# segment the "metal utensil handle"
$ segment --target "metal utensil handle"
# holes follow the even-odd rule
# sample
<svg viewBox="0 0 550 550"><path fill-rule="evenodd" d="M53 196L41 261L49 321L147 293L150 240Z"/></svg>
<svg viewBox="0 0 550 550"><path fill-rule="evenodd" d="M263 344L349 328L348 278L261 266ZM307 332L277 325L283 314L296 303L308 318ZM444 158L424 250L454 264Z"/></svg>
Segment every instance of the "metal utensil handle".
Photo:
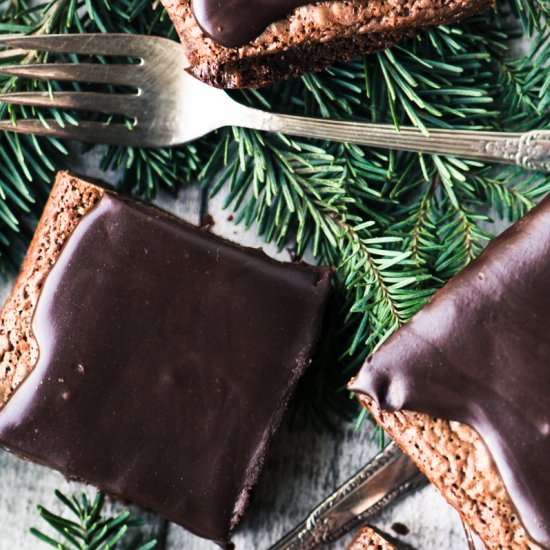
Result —
<svg viewBox="0 0 550 550"><path fill-rule="evenodd" d="M297 136L352 143L369 146L431 154L446 155L497 163L516 164L532 170L550 171L550 130L536 130L525 133L512 133L458 130L430 129L428 134L414 127L403 127L398 131L391 125L375 124L321 119L268 113L248 108L240 110L238 124L256 129L284 133Z"/></svg>
<svg viewBox="0 0 550 550"><path fill-rule="evenodd" d="M369 463L314 509L305 520L273 546L269 550L311 550L323 544L336 540L399 497L428 482L412 462L400 450L395 444L391 443Z"/></svg>

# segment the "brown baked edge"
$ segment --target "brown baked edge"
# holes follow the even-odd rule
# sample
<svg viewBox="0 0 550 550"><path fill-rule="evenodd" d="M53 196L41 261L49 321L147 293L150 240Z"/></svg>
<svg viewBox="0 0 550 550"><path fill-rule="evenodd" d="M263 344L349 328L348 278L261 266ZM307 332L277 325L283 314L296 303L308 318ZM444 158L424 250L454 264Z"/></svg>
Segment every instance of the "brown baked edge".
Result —
<svg viewBox="0 0 550 550"><path fill-rule="evenodd" d="M73 176L66 172L59 172L11 293L3 307L0 316L0 409L4 407L10 397L32 371L38 360L38 345L32 331L32 319L43 283L57 260L66 241L73 232L81 219L100 199L104 193L104 189Z"/></svg>
<svg viewBox="0 0 550 550"><path fill-rule="evenodd" d="M349 546L347 550L396 550L395 546L386 540L371 527L366 526L362 528L359 534Z"/></svg>
<svg viewBox="0 0 550 550"><path fill-rule="evenodd" d="M245 88L256 88L268 85L279 80L284 80L297 77L310 72L317 72L338 61L343 62L351 61L359 54L373 53L391 46L401 40L414 37L416 33L413 29L406 31L370 33L365 35L358 35L352 38L342 38L322 43L301 44L289 50L263 56L247 57L243 59L219 62L215 58L199 65L192 66L187 70L195 77L215 87L228 89Z"/></svg>
<svg viewBox="0 0 550 550"><path fill-rule="evenodd" d="M408 411L388 412L383 410L372 400L366 396L359 396L360 402L438 489L446 500L458 511L464 523L470 527L490 550L533 550L542 548L529 537L516 514L500 476L488 450L481 438L472 428L463 424L436 419L423 414Z"/></svg>
<svg viewBox="0 0 550 550"><path fill-rule="evenodd" d="M369 54L389 47L405 39L414 37L419 31L436 25L453 23L485 11L493 5L493 0L471 0L465 5L457 3L455 11L437 10L432 18L415 27L358 34L348 37L341 37L325 42L303 43L287 50L271 54L224 60L212 57L202 63L192 64L187 70L197 78L213 86L227 89L242 88L255 88L267 85L279 80L289 79L311 72L317 72L336 62L347 62L362 54Z"/></svg>

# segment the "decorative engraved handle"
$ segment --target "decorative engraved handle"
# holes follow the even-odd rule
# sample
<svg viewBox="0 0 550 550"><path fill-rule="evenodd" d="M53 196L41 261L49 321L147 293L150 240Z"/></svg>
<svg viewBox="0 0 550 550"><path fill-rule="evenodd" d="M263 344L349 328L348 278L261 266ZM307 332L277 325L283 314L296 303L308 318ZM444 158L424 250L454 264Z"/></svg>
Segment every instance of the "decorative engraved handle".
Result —
<svg viewBox="0 0 550 550"><path fill-rule="evenodd" d="M267 131L282 132L291 135L354 143L368 146L466 158L498 163L515 164L534 170L550 171L550 130L538 130L525 133L512 133L458 130L430 129L427 134L414 127L403 127L398 131L391 125L386 125L319 119L286 115L273 114L242 107L234 124Z"/></svg>
<svg viewBox="0 0 550 550"><path fill-rule="evenodd" d="M336 540L358 525L364 523L366 519L380 511L396 499L427 483L424 477L410 460L400 450L395 443L391 443L360 471L346 482L312 511L305 520L273 546L269 550L311 550L323 544Z"/></svg>
<svg viewBox="0 0 550 550"><path fill-rule="evenodd" d="M520 145L516 159L517 164L533 170L541 170L550 172L550 130L540 130L538 131L532 131L522 135L520 139Z"/></svg>

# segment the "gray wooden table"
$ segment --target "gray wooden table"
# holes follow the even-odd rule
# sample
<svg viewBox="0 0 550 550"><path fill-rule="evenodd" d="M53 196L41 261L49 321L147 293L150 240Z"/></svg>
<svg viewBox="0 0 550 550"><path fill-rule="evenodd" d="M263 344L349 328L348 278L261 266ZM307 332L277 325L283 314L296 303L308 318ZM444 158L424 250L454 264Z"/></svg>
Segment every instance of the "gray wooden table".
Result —
<svg viewBox="0 0 550 550"><path fill-rule="evenodd" d="M358 469L376 453L378 447L370 439L371 433L368 425L357 431L344 421L337 421L337 429L332 431L327 427L314 426L304 417L297 416L291 424L287 421L277 435L264 473L256 490L247 515L234 539L238 550L264 550L287 530L304 517L313 506ZM53 492L56 487L67 493L85 491L92 495L93 490L73 482L68 482L59 474L18 459L0 450L0 550L26 550L48 548L28 534L31 526L43 526L35 511L39 503L58 511L62 510L55 500ZM373 524L394 535L406 528L408 534L398 536L405 542L419 550L462 550L466 548L461 526L456 514L430 486L395 505L374 520ZM251 246L262 246L254 231L244 231L228 220L228 212L222 210L223 193L207 203L197 187L192 187L180 193L177 199L165 196L159 198L159 204L194 223L199 223L201 209L208 212L214 221L212 231L234 241ZM176 525L169 524L153 514L136 509L136 513L147 519L147 531L160 540L158 550L193 550L215 548L212 544L192 536ZM78 166L79 172L97 176L88 164ZM277 254L272 247L264 247L267 253L288 260L288 253ZM9 290L11 284L7 283L0 288L2 300ZM343 548L352 538L348 537L331 548Z"/></svg>

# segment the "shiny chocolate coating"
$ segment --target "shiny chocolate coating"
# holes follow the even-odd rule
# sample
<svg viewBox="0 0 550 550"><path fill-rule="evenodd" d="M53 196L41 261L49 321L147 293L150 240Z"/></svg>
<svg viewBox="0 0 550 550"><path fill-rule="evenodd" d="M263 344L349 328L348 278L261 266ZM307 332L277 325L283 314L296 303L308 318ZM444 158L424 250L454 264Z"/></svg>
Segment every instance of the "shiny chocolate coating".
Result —
<svg viewBox="0 0 550 550"><path fill-rule="evenodd" d="M310 0L193 0L192 5L195 17L199 25L208 36L226 47L236 47L244 45L259 36L269 24L273 23L289 14L295 8L312 3Z"/></svg>
<svg viewBox="0 0 550 550"><path fill-rule="evenodd" d="M492 242L478 259L450 281L412 321L399 330L368 359L350 388L373 398L385 410L408 410L426 413L434 417L466 423L478 432L490 450L512 501L529 535L545 547L550 548L550 469L548 465L550 454L550 197Z"/></svg>
<svg viewBox="0 0 550 550"><path fill-rule="evenodd" d="M258 250L242 249L156 209L106 192L97 205L79 222L45 281L32 322L40 353L37 365L0 414L0 443L8 449L150 509L204 537L225 544L244 509L263 464L271 436L279 424L287 402L308 363L319 332L330 280L330 270L275 262Z"/></svg>

